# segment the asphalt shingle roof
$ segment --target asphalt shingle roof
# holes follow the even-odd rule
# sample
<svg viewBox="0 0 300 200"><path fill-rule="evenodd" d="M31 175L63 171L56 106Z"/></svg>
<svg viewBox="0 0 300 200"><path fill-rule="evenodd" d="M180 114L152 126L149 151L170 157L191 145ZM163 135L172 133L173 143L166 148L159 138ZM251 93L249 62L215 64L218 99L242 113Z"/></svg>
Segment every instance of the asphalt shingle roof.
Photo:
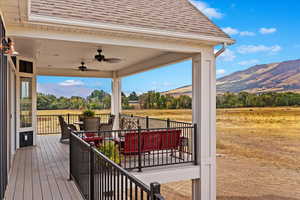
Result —
<svg viewBox="0 0 300 200"><path fill-rule="evenodd" d="M203 14L198 10L187 0L31 0L31 14L43 16L63 18L73 20L79 20L89 22L120 25L168 31L182 33L196 34L210 36L220 37L229 39L230 37L214 24Z"/></svg>

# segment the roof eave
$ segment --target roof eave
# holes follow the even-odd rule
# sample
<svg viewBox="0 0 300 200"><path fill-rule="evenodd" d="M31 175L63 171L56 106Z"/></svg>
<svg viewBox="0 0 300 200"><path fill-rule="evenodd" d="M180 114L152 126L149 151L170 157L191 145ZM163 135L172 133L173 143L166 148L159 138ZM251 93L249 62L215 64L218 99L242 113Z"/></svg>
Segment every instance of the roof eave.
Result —
<svg viewBox="0 0 300 200"><path fill-rule="evenodd" d="M171 38L169 37L190 40L209 43L214 45L226 43L228 45L234 44L235 40L228 38L219 37L203 35L192 33L184 33L168 31L158 30L145 28L137 27L132 26L132 27L121 25L90 22L77 20L73 20L61 18L45 16L35 14L31 14L27 17L29 22L36 22L48 24L57 24L61 25L72 26L97 29L130 33L142 34L147 35L157 36Z"/></svg>

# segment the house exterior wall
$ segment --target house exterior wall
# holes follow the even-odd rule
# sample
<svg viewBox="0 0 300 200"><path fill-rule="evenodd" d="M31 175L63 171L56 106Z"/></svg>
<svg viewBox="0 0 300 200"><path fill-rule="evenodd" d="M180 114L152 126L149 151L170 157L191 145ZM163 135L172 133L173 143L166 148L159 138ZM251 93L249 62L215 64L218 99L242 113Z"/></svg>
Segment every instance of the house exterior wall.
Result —
<svg viewBox="0 0 300 200"><path fill-rule="evenodd" d="M7 116L7 98L8 88L7 84L8 70L7 58L1 51L0 53L0 199L4 198L4 193L7 185L8 179L8 156L7 156L9 146L7 142L8 141L7 136L8 131L7 122L8 121ZM0 14L0 35L1 41L4 36L6 35L5 30L4 23Z"/></svg>

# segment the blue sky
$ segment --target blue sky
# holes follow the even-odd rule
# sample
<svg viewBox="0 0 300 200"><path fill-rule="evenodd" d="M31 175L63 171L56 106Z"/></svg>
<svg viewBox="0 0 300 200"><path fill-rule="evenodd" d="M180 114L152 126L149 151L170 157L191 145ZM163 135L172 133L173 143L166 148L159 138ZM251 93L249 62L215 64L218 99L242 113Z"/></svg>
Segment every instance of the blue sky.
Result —
<svg viewBox="0 0 300 200"><path fill-rule="evenodd" d="M229 47L227 51L217 59L217 78L221 77L237 71L245 69L256 64L268 63L296 59L300 59L300 11L300 4L299 0L289 0L283 1L275 0L206 0L202 1L192 0L194 4L220 27L232 37L236 40L236 44ZM191 84L191 60L181 63L157 69L136 75L124 78L122 81L122 88L125 93L129 93L133 91L140 93L150 90L163 91ZM54 94L58 96L87 96L93 89L102 89L108 92L111 92L111 81L107 79L72 78L68 77L41 77L38 77L38 91L41 92Z"/></svg>

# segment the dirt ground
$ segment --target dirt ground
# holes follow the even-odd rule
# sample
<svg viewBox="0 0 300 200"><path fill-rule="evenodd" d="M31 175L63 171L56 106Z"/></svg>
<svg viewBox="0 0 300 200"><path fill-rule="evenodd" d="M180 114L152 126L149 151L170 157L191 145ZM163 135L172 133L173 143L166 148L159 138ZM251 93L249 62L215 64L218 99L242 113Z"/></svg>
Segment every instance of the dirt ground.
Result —
<svg viewBox="0 0 300 200"><path fill-rule="evenodd" d="M300 108L252 108L250 109L228 109L218 110L217 121L217 134L218 138L217 145L217 152L225 156L217 158L217 192L218 200L300 200ZM163 191L168 200L188 200L192 198L191 181L185 181L177 183L171 183L163 186ZM173 191L174 195L168 196L171 192L166 191Z"/></svg>
<svg viewBox="0 0 300 200"><path fill-rule="evenodd" d="M300 108L285 107L281 108L252 108L230 109L221 109L217 111L217 152L225 156L217 158L217 192L218 200L300 200ZM143 116L147 115L156 118L168 118L180 121L191 121L191 110L127 110L125 113ZM167 200L189 200L192 196L191 180L175 183L170 183L162 186L163 193Z"/></svg>
<svg viewBox="0 0 300 200"><path fill-rule="evenodd" d="M218 200L300 200L300 173L294 170L288 169L280 169L276 167L271 167L255 160L242 158L235 158L231 156L225 156L217 159L217 192ZM192 186L191 181L183 181L174 183L166 184L162 186L162 191L167 200L188 200L192 199Z"/></svg>

